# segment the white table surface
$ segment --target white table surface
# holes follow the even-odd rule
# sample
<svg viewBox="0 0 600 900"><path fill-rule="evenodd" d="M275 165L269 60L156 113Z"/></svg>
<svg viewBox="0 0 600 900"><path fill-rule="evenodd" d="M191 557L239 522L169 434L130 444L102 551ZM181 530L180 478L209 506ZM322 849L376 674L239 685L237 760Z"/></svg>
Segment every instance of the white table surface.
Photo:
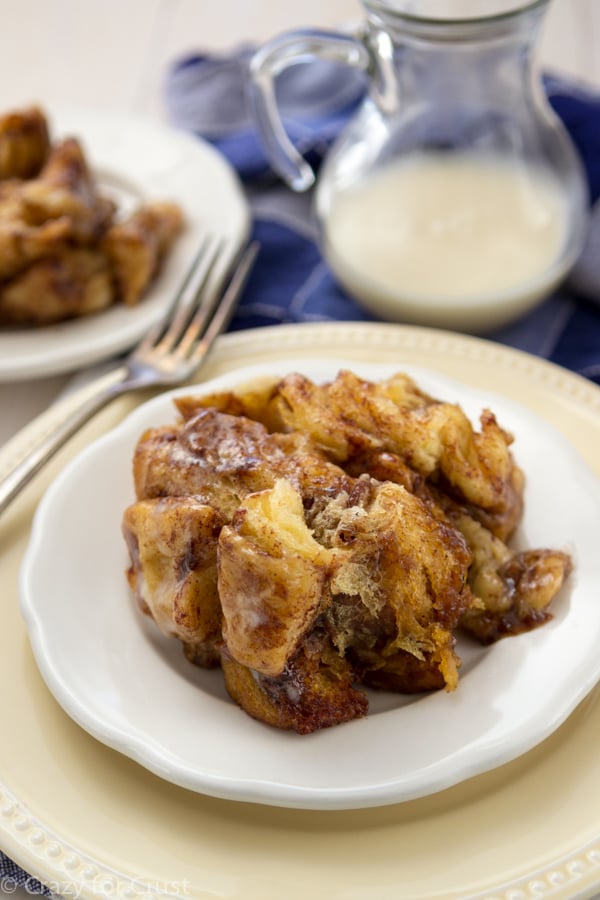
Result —
<svg viewBox="0 0 600 900"><path fill-rule="evenodd" d="M227 50L239 43L261 41L285 29L302 26L328 26L360 19L359 0L305 0L295 4L275 0L149 0L0 0L0 110L7 110L34 101L45 104L71 102L122 111L130 111L164 120L162 87L167 64L188 51L203 49ZM600 88L600 0L553 0L538 45L539 59L546 67ZM51 402L67 386L71 376L59 376L32 382L0 385L0 446ZM26 890L8 891L0 884L0 896L12 896L21 900L30 895Z"/></svg>

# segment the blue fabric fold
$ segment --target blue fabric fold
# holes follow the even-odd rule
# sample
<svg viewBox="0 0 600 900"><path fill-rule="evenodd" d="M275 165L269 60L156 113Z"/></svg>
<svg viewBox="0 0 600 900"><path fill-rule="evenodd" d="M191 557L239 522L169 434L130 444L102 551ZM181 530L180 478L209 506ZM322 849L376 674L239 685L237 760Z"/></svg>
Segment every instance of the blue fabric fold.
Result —
<svg viewBox="0 0 600 900"><path fill-rule="evenodd" d="M242 47L236 54L223 56L191 55L176 63L169 74L166 86L166 105L172 123L185 130L192 131L215 145L229 161L243 181L271 180L273 174L256 131L247 102L248 64L254 48ZM309 66L297 66L283 72L277 81L277 94L284 126L296 148L317 168L327 150L362 100L365 89L365 76L360 72L326 60Z"/></svg>
<svg viewBox="0 0 600 900"><path fill-rule="evenodd" d="M234 329L289 322L360 320L377 320L339 287L321 255L305 204L303 217L290 214L291 199L279 188L257 135L245 96L251 47L244 47L232 55L221 56L196 54L176 62L168 74L165 90L167 106L172 123L213 143L231 163L246 187L254 207L254 235L264 246L243 300L230 328ZM528 316L485 337L546 358L600 383L600 203L594 211L588 245L569 280ZM334 63L320 62L288 68L277 81L277 94L284 124L294 144L315 168L362 101L366 87L363 74ZM592 204L600 199L600 97L591 91L558 77L545 77L544 86L551 106L569 131L586 171Z"/></svg>
<svg viewBox="0 0 600 900"><path fill-rule="evenodd" d="M3 853L0 850L0 885L7 895L15 893L17 888L23 888L28 894L52 897L52 892L49 887L30 875L18 866Z"/></svg>

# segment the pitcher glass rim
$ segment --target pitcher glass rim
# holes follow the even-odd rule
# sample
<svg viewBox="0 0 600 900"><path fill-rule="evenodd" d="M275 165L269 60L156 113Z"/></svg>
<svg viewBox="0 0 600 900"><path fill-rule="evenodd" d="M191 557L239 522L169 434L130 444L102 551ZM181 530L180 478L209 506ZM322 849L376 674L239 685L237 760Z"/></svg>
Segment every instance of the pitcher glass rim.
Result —
<svg viewBox="0 0 600 900"><path fill-rule="evenodd" d="M363 5L367 11L381 14L409 24L425 26L437 26L445 28L456 28L506 22L518 18L535 10L547 6L552 0L515 0L511 3L506 4L506 9L484 14L462 15L454 17L447 15L434 15L403 8L403 5L408 5L407 0L379 0L362 0Z"/></svg>

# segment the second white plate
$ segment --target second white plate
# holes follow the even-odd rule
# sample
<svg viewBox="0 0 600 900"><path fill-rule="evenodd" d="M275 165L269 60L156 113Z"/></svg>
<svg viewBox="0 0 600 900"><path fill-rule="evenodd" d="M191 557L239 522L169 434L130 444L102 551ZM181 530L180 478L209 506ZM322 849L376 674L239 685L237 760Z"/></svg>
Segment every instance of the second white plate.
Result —
<svg viewBox="0 0 600 900"><path fill-rule="evenodd" d="M407 698L389 694L371 694L371 711L367 718L303 737L279 731L252 720L235 706L223 688L221 672L198 670L185 661L178 642L164 638L135 609L123 574L128 562L120 527L124 507L132 501L131 457L143 428L175 421L172 392L153 399L77 457L56 480L39 506L21 576L21 605L40 670L59 703L86 731L173 783L214 796L281 806L318 809L355 808L388 804L430 794L516 758L555 730L600 678L600 605L600 569L595 536L600 489L597 479L561 435L540 418L505 397L489 395L431 372L405 367L426 391L462 406L475 422L484 406L491 405L501 424L516 435L515 454L527 475L526 512L517 540L526 546L564 548L573 553L576 573L554 604L555 618L542 628L484 649L467 642L458 647L464 662L457 691ZM317 380L330 377L344 365L375 379L391 373L392 367L303 359L239 370L196 389L200 391L234 385L254 375L299 370Z"/></svg>
<svg viewBox="0 0 600 900"><path fill-rule="evenodd" d="M89 163L103 192L117 200L120 210L125 213L141 202L153 199L171 200L179 204L185 214L186 228L175 244L159 276L139 305L131 308L118 304L101 313L42 328L0 328L0 382L8 382L72 371L82 366L87 366L128 349L163 315L197 250L202 234L207 231L222 238L232 259L249 231L249 211L236 175L224 158L206 142L152 120L107 112L77 108L48 109L52 140L72 135L80 139ZM221 265L227 265L228 255L224 254Z"/></svg>

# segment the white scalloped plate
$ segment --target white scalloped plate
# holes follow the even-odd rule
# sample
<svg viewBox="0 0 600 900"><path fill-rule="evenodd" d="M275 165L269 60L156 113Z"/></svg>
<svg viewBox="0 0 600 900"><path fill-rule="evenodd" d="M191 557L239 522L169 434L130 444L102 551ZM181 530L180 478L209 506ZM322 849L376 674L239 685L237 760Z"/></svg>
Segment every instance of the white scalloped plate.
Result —
<svg viewBox="0 0 600 900"><path fill-rule="evenodd" d="M189 387L151 399L74 461L58 476L38 508L21 578L21 605L41 672L58 701L91 734L175 784L218 797L310 809L341 809L390 804L427 795L507 762L536 745L558 727L600 678L600 604L600 561L595 524L600 502L600 482L562 436L526 407L429 372L407 368L426 392L462 406L475 424L484 407L491 406L503 426L516 436L515 454L527 477L525 513L519 536L522 546L566 548L574 554L576 573L569 586L555 601L553 622L528 634L502 641L484 651L467 640L458 644L463 666L458 690L408 698L389 694L371 694L369 718L302 738L263 725L241 713L224 692L220 672L190 669L177 642L162 639L134 609L124 575L128 560L120 528L124 508L134 500L131 470L133 447L146 428L176 421L172 396L189 392ZM261 375L299 371L317 381L333 378L339 369L352 367L352 361L297 359L245 368L203 385L207 391L222 390ZM393 374L394 366L353 366L356 373L375 380ZM556 481L555 472L570 472L570 478ZM364 760L377 757L377 767L364 766Z"/></svg>
<svg viewBox="0 0 600 900"><path fill-rule="evenodd" d="M50 484L66 459L120 421L136 402L122 400L100 417L0 522L0 576L4 591L3 627L0 631L0 682L5 719L19 724L4 730L0 748L0 845L19 863L50 886L88 898L108 895L124 899L149 893L201 899L222 895L242 900L303 900L307 895L344 900L442 897L446 900L589 897L600 885L600 691L594 688L551 737L511 762L427 797L385 807L338 811L297 810L215 799L171 784L87 734L56 704L40 676L17 610L17 574L28 539L31 515L41 490ZM206 378L222 374L237 366L273 360L283 363L297 356L328 360L336 356L358 364L374 360L402 368L414 364L518 402L556 427L599 476L597 449L600 432L600 391L588 382L547 363L488 342L424 329L348 323L341 325L279 327L235 334L223 339L205 370ZM554 520L571 515L567 506L552 503L553 484L548 500L549 537L556 536ZM561 599L563 625L572 611L572 596ZM362 768L378 770L379 755L363 759ZM572 479L571 471L555 471L554 481ZM113 635L116 649L123 649L122 630ZM86 514L80 522L93 533L92 519ZM540 459L548 449L539 442ZM373 715L384 722L387 712Z"/></svg>
<svg viewBox="0 0 600 900"><path fill-rule="evenodd" d="M238 178L225 159L208 143L161 123L140 117L106 111L67 106L48 110L52 140L72 135L79 138L102 192L116 200L120 212L125 215L139 204L154 199L171 200L181 205L187 226L174 245L158 277L139 304L133 307L117 304L98 314L39 328L0 328L0 382L9 382L72 371L117 354L131 347L167 309L207 230L221 238L233 258L249 229L249 212ZM226 267L228 257L224 252L220 265Z"/></svg>

